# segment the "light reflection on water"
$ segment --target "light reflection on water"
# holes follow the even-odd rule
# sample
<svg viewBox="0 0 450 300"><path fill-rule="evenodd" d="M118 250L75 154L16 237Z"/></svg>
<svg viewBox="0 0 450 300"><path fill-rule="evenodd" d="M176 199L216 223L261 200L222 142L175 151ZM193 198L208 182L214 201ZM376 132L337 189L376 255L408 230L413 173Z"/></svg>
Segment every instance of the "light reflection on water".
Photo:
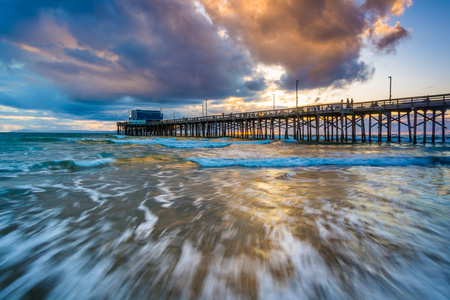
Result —
<svg viewBox="0 0 450 300"><path fill-rule="evenodd" d="M33 173L14 179L3 180L0 196L0 298L109 298L240 299L349 299L445 299L449 293L450 264L449 257L449 172L447 166L417 167L318 166L297 168L202 168L183 159L192 156L254 156L254 145L234 145L229 148L209 150L192 150L168 149L170 155L151 154L152 148L124 158L115 150L116 164L70 171L54 170L47 174ZM289 151L333 153L336 146L287 145ZM281 145L259 145L262 155L268 155ZM358 147L343 146L343 154L358 153ZM378 148L380 152L400 151Z"/></svg>

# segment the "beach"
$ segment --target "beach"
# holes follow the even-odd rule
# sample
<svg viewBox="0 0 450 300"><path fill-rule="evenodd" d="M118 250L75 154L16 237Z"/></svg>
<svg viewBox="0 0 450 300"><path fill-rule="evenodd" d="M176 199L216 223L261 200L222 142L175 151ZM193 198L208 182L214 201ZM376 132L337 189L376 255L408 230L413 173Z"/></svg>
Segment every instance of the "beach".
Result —
<svg viewBox="0 0 450 300"><path fill-rule="evenodd" d="M450 169L450 143L421 144L401 143L354 143L298 142L294 140L260 140L144 137L98 134L0 133L0 299L7 299L270 299L446 299L450 293Z"/></svg>

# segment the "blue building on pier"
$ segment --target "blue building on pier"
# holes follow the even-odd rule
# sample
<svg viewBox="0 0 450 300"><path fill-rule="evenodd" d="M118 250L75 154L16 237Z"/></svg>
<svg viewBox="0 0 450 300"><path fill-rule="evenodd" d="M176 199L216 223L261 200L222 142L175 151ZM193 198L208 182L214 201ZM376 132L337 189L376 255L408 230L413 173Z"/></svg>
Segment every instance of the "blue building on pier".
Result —
<svg viewBox="0 0 450 300"><path fill-rule="evenodd" d="M137 109L130 111L129 120L132 124L146 124L147 121L153 122L155 121L159 121L163 120L163 115L160 111L156 110L146 110Z"/></svg>

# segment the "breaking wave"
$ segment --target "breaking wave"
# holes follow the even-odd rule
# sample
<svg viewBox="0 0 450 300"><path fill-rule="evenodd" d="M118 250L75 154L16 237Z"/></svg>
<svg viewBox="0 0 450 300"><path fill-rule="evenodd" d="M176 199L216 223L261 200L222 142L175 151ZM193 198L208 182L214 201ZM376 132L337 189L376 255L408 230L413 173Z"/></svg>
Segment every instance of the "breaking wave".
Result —
<svg viewBox="0 0 450 300"><path fill-rule="evenodd" d="M248 167L299 167L322 166L328 165L341 166L378 166L382 167L389 166L408 166L412 165L423 166L441 164L446 165L450 163L450 157L365 157L343 158L321 157L294 157L272 158L251 158L247 159L241 158L188 158L187 160L196 163L202 167L206 167L215 168L235 166Z"/></svg>
<svg viewBox="0 0 450 300"><path fill-rule="evenodd" d="M92 167L96 167L116 162L115 158L98 158L100 159L86 160L67 160L49 161L35 164L29 169L49 169L53 170L64 169L87 168Z"/></svg>

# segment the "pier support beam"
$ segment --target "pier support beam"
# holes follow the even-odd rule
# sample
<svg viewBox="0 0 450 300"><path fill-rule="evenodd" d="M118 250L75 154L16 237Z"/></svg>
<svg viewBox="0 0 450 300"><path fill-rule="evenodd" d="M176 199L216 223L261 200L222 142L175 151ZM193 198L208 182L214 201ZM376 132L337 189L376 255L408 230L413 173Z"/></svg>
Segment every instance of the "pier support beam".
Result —
<svg viewBox="0 0 450 300"><path fill-rule="evenodd" d="M417 110L414 110L414 117L413 132L414 130L413 139L413 143L416 144L417 144Z"/></svg>
<svg viewBox="0 0 450 300"><path fill-rule="evenodd" d="M442 142L445 142L446 138L445 135L446 133L445 128L446 130L445 123L445 116L446 110L442 110L441 113L442 111Z"/></svg>
<svg viewBox="0 0 450 300"><path fill-rule="evenodd" d="M425 145L427 136L427 131L425 130L427 130L426 126L427 122L427 112L425 109L423 112L423 142Z"/></svg>

